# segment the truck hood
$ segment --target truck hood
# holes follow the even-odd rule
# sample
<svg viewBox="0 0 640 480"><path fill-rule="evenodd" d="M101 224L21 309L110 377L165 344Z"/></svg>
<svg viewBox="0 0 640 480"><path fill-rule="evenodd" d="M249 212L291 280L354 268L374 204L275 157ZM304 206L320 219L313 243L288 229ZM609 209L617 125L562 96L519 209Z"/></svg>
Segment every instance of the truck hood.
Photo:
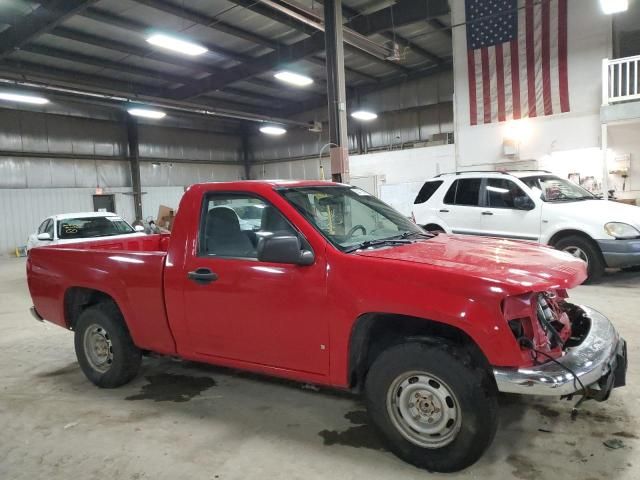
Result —
<svg viewBox="0 0 640 480"><path fill-rule="evenodd" d="M458 274L482 278L492 283L501 283L511 294L528 291L561 288L571 288L583 282L587 276L585 263L569 254L544 246L530 242L518 241L485 237L474 237L441 234L433 238L416 242L412 244L357 251L357 255L394 261L409 262L424 266L431 266L448 270Z"/></svg>
<svg viewBox="0 0 640 480"><path fill-rule="evenodd" d="M601 229L607 222L622 222L632 225L637 228L640 228L640 207L621 203L613 201L595 200L582 200L584 201L562 202L545 202L543 208L545 212L552 212L565 215L569 218L575 218L586 221L589 224L597 223Z"/></svg>

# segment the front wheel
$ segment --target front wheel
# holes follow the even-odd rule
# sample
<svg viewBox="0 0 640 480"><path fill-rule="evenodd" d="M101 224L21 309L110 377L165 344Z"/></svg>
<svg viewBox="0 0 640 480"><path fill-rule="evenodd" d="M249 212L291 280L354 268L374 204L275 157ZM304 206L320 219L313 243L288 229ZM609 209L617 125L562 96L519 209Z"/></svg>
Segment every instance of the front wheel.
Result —
<svg viewBox="0 0 640 480"><path fill-rule="evenodd" d="M460 347L442 342L434 343L407 343L392 347L380 354L371 367L366 379L365 392L367 407L373 423L384 439L391 451L404 460L418 467L437 472L453 472L461 470L474 463L491 443L497 428L497 390L488 371L474 364L470 355Z"/></svg>
<svg viewBox="0 0 640 480"><path fill-rule="evenodd" d="M560 239L555 245L555 248L570 254L586 262L588 275L587 282L592 283L597 282L603 276L605 269L605 265L602 256L597 247L584 237L576 235L571 235Z"/></svg>

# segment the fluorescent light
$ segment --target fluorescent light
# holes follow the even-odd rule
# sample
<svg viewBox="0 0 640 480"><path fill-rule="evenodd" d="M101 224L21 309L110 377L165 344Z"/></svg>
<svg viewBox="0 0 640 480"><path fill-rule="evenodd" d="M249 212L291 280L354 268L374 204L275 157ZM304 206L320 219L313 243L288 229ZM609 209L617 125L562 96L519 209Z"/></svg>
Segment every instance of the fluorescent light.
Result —
<svg viewBox="0 0 640 480"><path fill-rule="evenodd" d="M11 93L7 92L0 92L0 100L3 100L16 102L34 104L46 104L50 101L43 97L27 95Z"/></svg>
<svg viewBox="0 0 640 480"><path fill-rule="evenodd" d="M613 14L629 10L628 9L628 0L600 0L600 4L602 9L605 14Z"/></svg>
<svg viewBox="0 0 640 480"><path fill-rule="evenodd" d="M366 121L370 121L375 119L379 116L376 113L368 111L360 110L352 113L351 116L356 119Z"/></svg>
<svg viewBox="0 0 640 480"><path fill-rule="evenodd" d="M129 114L136 116L147 118L156 119L160 119L166 116L166 113L161 111L141 108L130 108L128 110Z"/></svg>
<svg viewBox="0 0 640 480"><path fill-rule="evenodd" d="M191 56L196 56L207 52L207 48L200 45L163 34L155 34L147 38L147 42L160 47Z"/></svg>
<svg viewBox="0 0 640 480"><path fill-rule="evenodd" d="M297 86L307 86L313 83L313 79L309 77L302 75L289 71L279 71L274 76L275 78L284 82Z"/></svg>
<svg viewBox="0 0 640 480"><path fill-rule="evenodd" d="M276 126L264 126L260 128L260 132L270 135L282 135L286 133L286 129Z"/></svg>

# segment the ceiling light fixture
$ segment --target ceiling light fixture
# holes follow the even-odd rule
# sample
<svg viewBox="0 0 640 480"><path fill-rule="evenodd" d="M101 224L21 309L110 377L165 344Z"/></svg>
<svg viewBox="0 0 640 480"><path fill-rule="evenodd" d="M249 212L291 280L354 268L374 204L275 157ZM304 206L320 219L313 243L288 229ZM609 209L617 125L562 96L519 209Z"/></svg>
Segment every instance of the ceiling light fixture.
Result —
<svg viewBox="0 0 640 480"><path fill-rule="evenodd" d="M313 79L309 77L289 71L280 71L275 73L274 77L279 80L296 86L307 86L313 83Z"/></svg>
<svg viewBox="0 0 640 480"><path fill-rule="evenodd" d="M192 56L200 55L208 51L204 46L164 34L154 34L147 38L147 42L154 45L170 50L187 55Z"/></svg>
<svg viewBox="0 0 640 480"><path fill-rule="evenodd" d="M600 4L602 9L605 14L613 14L629 10L628 9L628 0L600 0Z"/></svg>
<svg viewBox="0 0 640 480"><path fill-rule="evenodd" d="M141 108L128 108L128 113L135 116L153 119L160 119L166 116L165 112L157 110L153 110Z"/></svg>
<svg viewBox="0 0 640 480"><path fill-rule="evenodd" d="M39 105L46 104L50 101L43 97L28 95L6 92L0 92L0 100L32 104L37 104Z"/></svg>
<svg viewBox="0 0 640 480"><path fill-rule="evenodd" d="M352 113L351 116L356 119L364 121L370 121L375 119L379 116L376 113L368 111L363 110L359 110Z"/></svg>
<svg viewBox="0 0 640 480"><path fill-rule="evenodd" d="M286 133L286 129L281 127L275 126L262 126L261 128L260 126L260 131L265 134L272 135L282 135Z"/></svg>

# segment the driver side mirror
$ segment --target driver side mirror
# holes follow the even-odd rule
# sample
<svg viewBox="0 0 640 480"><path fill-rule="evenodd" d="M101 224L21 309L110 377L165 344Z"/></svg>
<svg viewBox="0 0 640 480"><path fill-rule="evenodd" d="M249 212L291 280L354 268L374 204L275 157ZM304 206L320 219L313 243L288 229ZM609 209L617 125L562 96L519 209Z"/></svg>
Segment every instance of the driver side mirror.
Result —
<svg viewBox="0 0 640 480"><path fill-rule="evenodd" d="M535 208L535 204L528 196L522 195L524 196L516 196L514 199L514 205L515 209L522 210L531 210Z"/></svg>
<svg viewBox="0 0 640 480"><path fill-rule="evenodd" d="M139 232L144 232L145 229L144 226L140 225L135 225L134 227L134 231Z"/></svg>
<svg viewBox="0 0 640 480"><path fill-rule="evenodd" d="M299 237L287 235L288 236L270 236L260 238L257 249L258 260L265 262L294 264L304 266L310 265L314 263L315 257L312 251L308 250L302 250Z"/></svg>
<svg viewBox="0 0 640 480"><path fill-rule="evenodd" d="M46 233L41 233L37 235L37 239L41 241L51 241L52 239L50 234L45 232Z"/></svg>

